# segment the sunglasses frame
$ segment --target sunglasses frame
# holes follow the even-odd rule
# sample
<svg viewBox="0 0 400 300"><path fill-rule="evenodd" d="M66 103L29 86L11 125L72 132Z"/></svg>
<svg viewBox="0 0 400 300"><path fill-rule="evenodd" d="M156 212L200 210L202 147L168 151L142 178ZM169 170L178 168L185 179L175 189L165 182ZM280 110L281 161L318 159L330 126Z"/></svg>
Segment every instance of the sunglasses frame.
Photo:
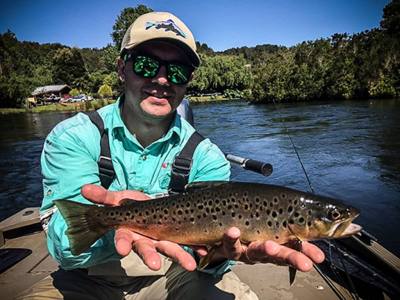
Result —
<svg viewBox="0 0 400 300"><path fill-rule="evenodd" d="M131 60L134 66L135 60L138 57L145 57L155 61L158 63L158 67L156 71L154 76L150 77L143 76L142 74L139 74L135 72L134 67L132 68L134 73L138 76L142 77L143 78L152 78L156 77L159 71L162 66L165 66L167 71L167 77L169 82L175 85L184 85L188 83L192 74L195 69L193 66L181 62L173 61L167 61L160 59L159 58L148 54L140 53L134 53L130 52L132 53L126 53L124 56L124 61L126 62L130 60ZM169 71L171 65L182 66L180 67L186 68L188 72L188 76L187 81L180 83L175 83L171 81L171 76L172 76Z"/></svg>

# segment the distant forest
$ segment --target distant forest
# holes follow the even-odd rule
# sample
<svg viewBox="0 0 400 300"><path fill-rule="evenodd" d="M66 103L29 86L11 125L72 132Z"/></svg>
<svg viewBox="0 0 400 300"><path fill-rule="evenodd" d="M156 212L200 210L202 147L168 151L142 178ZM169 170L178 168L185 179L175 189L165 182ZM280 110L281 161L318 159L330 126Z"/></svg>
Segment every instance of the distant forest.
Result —
<svg viewBox="0 0 400 300"><path fill-rule="evenodd" d="M188 94L193 95L220 93L233 98L244 98L253 102L305 101L339 99L393 98L400 97L400 0L393 0L384 9L380 27L352 35L341 33L335 34L329 38L323 38L313 41L307 41L292 47L269 45L235 48L220 52L216 52L204 43L197 43L202 63L188 89ZM78 91L96 96L107 90L115 96L121 91L116 72L116 60L123 35L128 26L139 16L153 10L143 5L133 8L124 8L114 23L112 34L113 43L103 48L73 48L58 44L43 44L21 41L10 30L0 35L0 107L22 107L26 99L36 87L54 84L67 84Z"/></svg>

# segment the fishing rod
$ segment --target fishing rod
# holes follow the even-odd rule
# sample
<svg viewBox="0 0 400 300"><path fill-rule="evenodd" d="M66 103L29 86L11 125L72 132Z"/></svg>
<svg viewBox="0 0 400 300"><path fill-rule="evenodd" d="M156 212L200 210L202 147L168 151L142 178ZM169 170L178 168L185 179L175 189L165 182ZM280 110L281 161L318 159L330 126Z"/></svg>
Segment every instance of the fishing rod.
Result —
<svg viewBox="0 0 400 300"><path fill-rule="evenodd" d="M225 154L225 156L228 161L232 163L236 164L240 166L244 169L252 171L260 174L267 177L271 175L273 171L273 166L270 164L265 162L247 158L245 158L238 156L230 154Z"/></svg>

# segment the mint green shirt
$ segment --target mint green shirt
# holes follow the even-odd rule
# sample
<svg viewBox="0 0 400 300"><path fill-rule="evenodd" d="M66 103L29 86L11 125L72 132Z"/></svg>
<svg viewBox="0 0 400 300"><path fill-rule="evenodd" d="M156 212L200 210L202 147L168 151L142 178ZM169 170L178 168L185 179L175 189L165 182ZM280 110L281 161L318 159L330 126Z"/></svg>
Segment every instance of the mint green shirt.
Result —
<svg viewBox="0 0 400 300"><path fill-rule="evenodd" d="M119 106L119 101L98 110L108 131L111 155L116 174L116 178L108 189L113 191L126 190L139 190L153 197L167 192L170 181L171 166L175 157L182 149L191 135L195 131L193 127L177 114L167 134L147 147L144 148L128 130L122 121ZM77 115L61 122L51 131L45 142L41 159L44 195L41 210L42 214L53 208L53 200L62 199L70 199L84 203L92 203L81 196L80 191L81 187L86 184L100 184L97 162L100 154L100 135L98 129L84 113L78 113ZM49 252L64 269L85 268L110 260L122 258L116 252L114 244L114 229L92 245L88 251L76 256L71 255L68 238L65 233L67 226L59 211L55 211L50 220L48 227L47 241ZM189 182L200 181L229 180L231 167L218 147L206 139L198 145L193 156L193 162L189 177ZM227 262L213 269L205 271L218 275L229 269L231 262ZM185 246L185 250L192 253L190 249Z"/></svg>

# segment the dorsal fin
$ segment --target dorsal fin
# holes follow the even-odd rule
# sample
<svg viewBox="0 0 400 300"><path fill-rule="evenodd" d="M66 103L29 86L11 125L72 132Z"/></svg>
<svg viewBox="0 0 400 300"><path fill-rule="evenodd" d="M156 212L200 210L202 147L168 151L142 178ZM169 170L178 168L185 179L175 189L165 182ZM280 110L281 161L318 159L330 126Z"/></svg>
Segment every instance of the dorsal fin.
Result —
<svg viewBox="0 0 400 300"><path fill-rule="evenodd" d="M126 198L121 200L120 199L119 205L122 206L131 205L135 205L140 201L133 199Z"/></svg>
<svg viewBox="0 0 400 300"><path fill-rule="evenodd" d="M191 191L201 189L207 189L212 188L230 183L227 181L201 181L199 182L194 182L190 183L185 186L185 191Z"/></svg>

